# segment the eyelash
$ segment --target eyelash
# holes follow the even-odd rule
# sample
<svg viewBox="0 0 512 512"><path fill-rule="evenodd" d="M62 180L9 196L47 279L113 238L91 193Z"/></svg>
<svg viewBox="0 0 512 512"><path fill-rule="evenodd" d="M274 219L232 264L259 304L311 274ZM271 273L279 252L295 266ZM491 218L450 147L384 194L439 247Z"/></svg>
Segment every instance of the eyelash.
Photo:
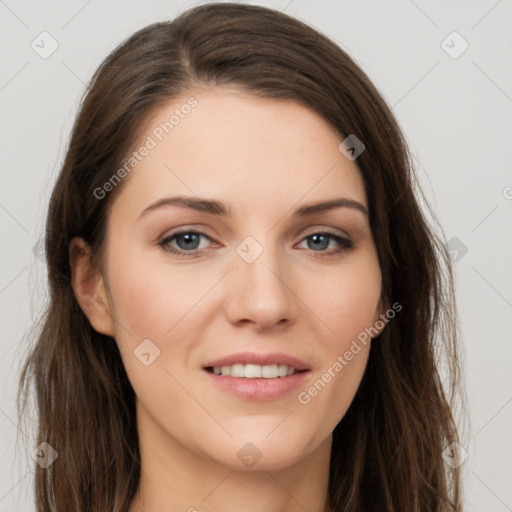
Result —
<svg viewBox="0 0 512 512"><path fill-rule="evenodd" d="M192 234L204 237L211 240L209 236L199 231L191 230L181 230L166 236L157 243L165 251L173 254L179 257L185 258L190 257L199 257L206 249L196 249L189 251L179 250L170 246L170 242L183 235ZM310 250L314 253L321 253L319 254L315 254L315 257L334 257L350 250L353 248L353 242L347 238L344 238L335 233L323 229L322 231L314 232L308 235L301 240L301 242L316 235L321 235L328 236L330 240L334 239L341 247L337 249L329 251L318 251Z"/></svg>

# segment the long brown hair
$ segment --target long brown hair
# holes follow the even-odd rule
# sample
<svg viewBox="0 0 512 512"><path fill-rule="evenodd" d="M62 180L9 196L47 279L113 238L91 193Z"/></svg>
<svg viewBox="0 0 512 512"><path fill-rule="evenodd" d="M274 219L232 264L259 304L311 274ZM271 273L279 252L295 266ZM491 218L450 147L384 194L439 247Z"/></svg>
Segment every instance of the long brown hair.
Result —
<svg viewBox="0 0 512 512"><path fill-rule="evenodd" d="M20 379L19 408L25 411L31 382L34 386L38 418L37 443L48 442L58 453L58 459L46 469L35 466L35 494L37 511L126 512L138 486L141 468L135 413L135 398L114 339L94 331L80 308L72 290L68 248L73 236L83 237L96 255L102 254L108 208L128 177L101 200L95 194L123 164L146 118L161 105L194 87L223 84L237 85L259 97L298 101L319 114L340 134L340 140L352 133L367 147L356 161L364 180L370 211L370 220L383 278L383 295L403 308L373 343L363 381L346 415L334 429L329 481L329 502L337 512L376 511L425 512L461 510L460 471L444 463L441 455L446 446L459 440L452 405L459 385L458 328L450 260L441 235L431 225L419 205L417 184L408 148L391 111L363 71L335 43L302 22L270 8L232 3L211 4L189 9L174 20L153 24L136 32L109 55L94 74L73 127L67 152L52 194L47 217L45 241L50 297L36 342L24 364ZM439 355L443 353L448 365L447 381L440 381Z"/></svg>

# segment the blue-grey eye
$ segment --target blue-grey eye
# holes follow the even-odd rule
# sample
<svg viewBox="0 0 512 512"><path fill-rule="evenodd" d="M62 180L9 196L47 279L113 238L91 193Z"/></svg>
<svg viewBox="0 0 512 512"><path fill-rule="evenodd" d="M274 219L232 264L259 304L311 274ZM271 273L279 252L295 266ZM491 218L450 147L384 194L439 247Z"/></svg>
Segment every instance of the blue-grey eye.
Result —
<svg viewBox="0 0 512 512"><path fill-rule="evenodd" d="M175 241L179 248L184 250L189 249L193 250L198 248L201 236L195 233L187 233L185 234L180 234L175 236Z"/></svg>
<svg viewBox="0 0 512 512"><path fill-rule="evenodd" d="M308 241L312 241L312 243L308 243L308 247L311 249L315 249L322 250L327 249L330 241L332 237L331 235L321 234L315 234L308 237L307 238Z"/></svg>

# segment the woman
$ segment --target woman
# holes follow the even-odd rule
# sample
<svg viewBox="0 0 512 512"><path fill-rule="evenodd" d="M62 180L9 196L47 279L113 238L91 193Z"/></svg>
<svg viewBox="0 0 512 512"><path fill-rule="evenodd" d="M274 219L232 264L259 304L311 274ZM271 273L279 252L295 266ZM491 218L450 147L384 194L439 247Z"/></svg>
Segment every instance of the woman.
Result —
<svg viewBox="0 0 512 512"><path fill-rule="evenodd" d="M298 20L264 7L228 3L197 6L170 22L157 23L140 30L112 52L95 73L76 120L64 162L50 201L45 234L51 296L40 335L20 377L20 404L23 409L31 380L35 385L39 419L38 441L56 452L46 464L35 465L37 511L123 512L197 510L293 511L460 511L461 499L458 469L444 463L441 452L458 439L452 409L457 383L457 326L450 261L441 239L428 224L419 207L407 147L390 110L362 70L336 44ZM444 350L450 370L444 389L439 377L438 354Z"/></svg>

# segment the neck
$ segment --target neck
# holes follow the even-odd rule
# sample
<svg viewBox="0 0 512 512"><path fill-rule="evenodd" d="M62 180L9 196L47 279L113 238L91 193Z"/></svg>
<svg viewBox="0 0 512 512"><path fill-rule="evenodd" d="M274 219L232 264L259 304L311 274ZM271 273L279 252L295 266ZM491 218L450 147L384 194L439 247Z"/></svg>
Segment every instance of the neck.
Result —
<svg viewBox="0 0 512 512"><path fill-rule="evenodd" d="M243 510L247 512L305 512L329 512L327 501L331 436L311 453L289 466L270 470L242 470L220 464L189 449L161 429L146 414L142 413L138 416L139 441L141 457L141 475L138 489L128 512L212 512L216 511L233 512Z"/></svg>

